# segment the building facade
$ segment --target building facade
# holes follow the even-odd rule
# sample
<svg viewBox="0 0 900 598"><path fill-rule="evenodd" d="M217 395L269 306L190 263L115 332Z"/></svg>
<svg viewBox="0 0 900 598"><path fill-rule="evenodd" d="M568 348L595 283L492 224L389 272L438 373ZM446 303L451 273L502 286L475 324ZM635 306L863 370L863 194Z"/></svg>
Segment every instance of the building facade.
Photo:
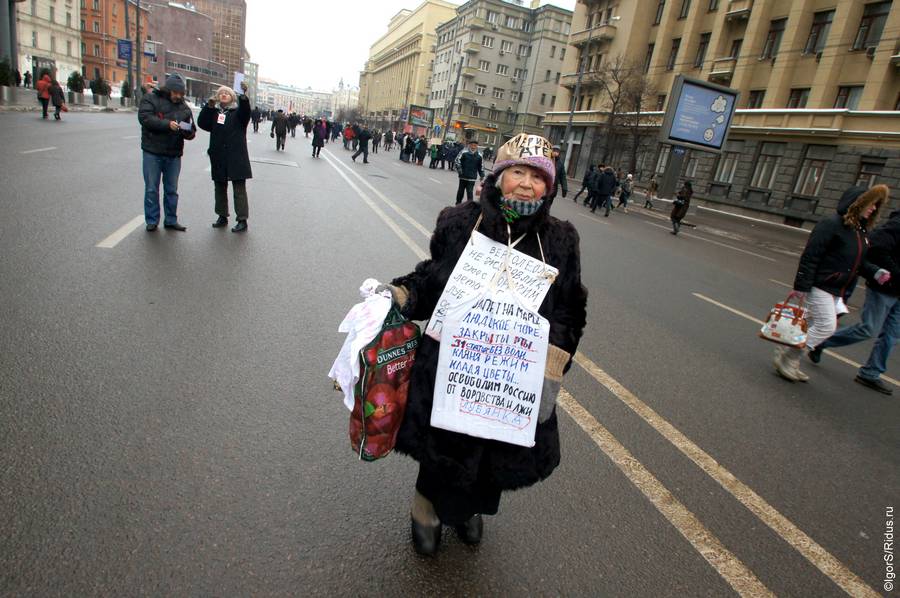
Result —
<svg viewBox="0 0 900 598"><path fill-rule="evenodd" d="M255 106L259 103L257 96L259 82L259 78L258 74L259 70L259 65L249 60L249 54L245 54L245 58L243 72L248 86L247 95L250 100L252 105ZM239 93L240 93L240 90L235 90Z"/></svg>
<svg viewBox="0 0 900 598"><path fill-rule="evenodd" d="M150 8L149 36L154 55L146 57L153 82L161 86L169 74L178 74L185 80L187 97L204 99L212 96L215 89L222 85L231 85L231 80L225 65L212 59L212 42L214 35L214 23L211 17L200 12L190 3L143 0Z"/></svg>
<svg viewBox="0 0 900 598"><path fill-rule="evenodd" d="M288 113L294 112L301 115L315 117L323 115L331 110L332 100L332 93L312 90L311 88L301 89L293 86L281 84L273 80L260 77L258 85L259 106L269 109L282 109Z"/></svg>
<svg viewBox="0 0 900 598"><path fill-rule="evenodd" d="M342 78L337 88L333 90L332 94L331 111L332 118L346 120L351 112L358 110L359 102L359 87L354 85L346 85Z"/></svg>
<svg viewBox="0 0 900 598"><path fill-rule="evenodd" d="M246 0L191 0L191 4L195 7L197 11L213 18L213 32L212 60L225 64L227 68L226 79L231 85L235 72L242 72L244 67L244 54L246 30Z"/></svg>
<svg viewBox="0 0 900 598"><path fill-rule="evenodd" d="M554 105L565 64L572 12L551 5L526 7L522 3L497 0L471 0L456 9L456 18L439 26L437 30L436 57L429 89L429 105L435 112L436 124L448 127L448 137L474 139L489 145L497 145L521 132L542 133L543 115ZM458 80L455 102L450 106Z"/></svg>
<svg viewBox="0 0 900 598"><path fill-rule="evenodd" d="M404 116L410 105L427 106L429 92L427 85L434 58L435 30L440 23L455 18L455 6L442 0L427 0L413 10L402 10L391 19L388 25L388 31L371 46L369 57L359 79L359 112L372 126L400 130L404 125Z"/></svg>
<svg viewBox="0 0 900 598"><path fill-rule="evenodd" d="M773 0L640 0L622 3L606 0L579 0L576 7L569 59L555 110L546 116L546 132L554 141L562 141L580 66L583 71L573 119L572 149L566 158L570 176L581 177L589 165L603 160L632 170L642 182L665 171L672 148L657 141L658 125L677 74L704 79L738 89L740 97L729 140L722 154L688 151L680 177L694 181L695 197L723 209L807 228L835 209L841 193L854 183L900 185L900 54L896 35L900 30L900 6L889 1L811 0L784 2ZM604 65L620 56L626 60L648 91L639 116L616 114L613 123L640 121L643 134L637 137L616 124L608 144L609 103L602 87Z"/></svg>
<svg viewBox="0 0 900 598"><path fill-rule="evenodd" d="M133 43L133 69L137 68L137 54L143 50L143 43L148 40L149 12L147 5L140 6L140 35L137 29L137 4L132 0L125 2L121 0L82 0L80 6L81 51L82 57L82 73L87 80L103 77L117 93L123 82L127 80L127 61L118 60L117 40L122 39L130 39ZM141 74L135 78L140 81L145 81L151 77L147 60L142 60ZM129 11L129 27L127 32L125 25L125 6Z"/></svg>
<svg viewBox="0 0 900 598"><path fill-rule="evenodd" d="M49 0L29 0L17 3L17 64L13 67L18 69L22 75L29 71L35 79L43 69L47 69L64 87L71 72L81 72L82 57L81 35L78 27L79 11L76 0L53 1Z"/></svg>

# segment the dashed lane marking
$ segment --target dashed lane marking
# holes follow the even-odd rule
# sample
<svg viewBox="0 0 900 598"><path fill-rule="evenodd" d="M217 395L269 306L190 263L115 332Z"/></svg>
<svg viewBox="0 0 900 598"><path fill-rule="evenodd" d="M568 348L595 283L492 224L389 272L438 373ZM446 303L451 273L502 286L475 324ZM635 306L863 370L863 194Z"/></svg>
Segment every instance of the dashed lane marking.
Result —
<svg viewBox="0 0 900 598"><path fill-rule="evenodd" d="M697 298L707 302L729 312L762 326L765 322L736 309L719 302L699 293L691 293ZM822 353L853 367L859 369L863 365L827 349ZM882 374L881 379L895 386L900 387L900 381Z"/></svg>
<svg viewBox="0 0 900 598"><path fill-rule="evenodd" d="M134 218L94 246L100 248L112 249L120 242L132 232L143 224L145 219L143 215L139 215Z"/></svg>
<svg viewBox="0 0 900 598"><path fill-rule="evenodd" d="M271 159L267 158L255 157L251 157L250 160L252 162L276 165L290 167L299 167L298 163L293 161Z"/></svg>
<svg viewBox="0 0 900 598"><path fill-rule="evenodd" d="M442 182L438 180L431 177L427 177L430 178L428 179L434 182L439 184L443 184Z"/></svg>
<svg viewBox="0 0 900 598"><path fill-rule="evenodd" d="M577 214L582 217L596 222L600 224L607 225L609 225L609 221L590 215L581 213Z"/></svg>
<svg viewBox="0 0 900 598"><path fill-rule="evenodd" d="M738 252L749 255L771 262L777 262L777 260L763 255L722 243L687 233L678 233L682 236L694 239L732 250ZM643 221L648 225L667 230L671 230L671 227L666 226L647 221Z"/></svg>
<svg viewBox="0 0 900 598"><path fill-rule="evenodd" d="M50 151L58 149L56 146L50 146L52 147L48 147L35 149L23 151L19 152L22 154L30 154L42 152Z"/></svg>
<svg viewBox="0 0 900 598"><path fill-rule="evenodd" d="M556 402L582 429L600 449L613 462L632 484L638 488L651 503L739 595L756 597L775 596L763 583L702 524L692 512L688 509L602 425L564 389L560 389Z"/></svg>
<svg viewBox="0 0 900 598"><path fill-rule="evenodd" d="M123 136L122 139L125 140L137 139L141 137L141 135L129 135L127 136Z"/></svg>
<svg viewBox="0 0 900 598"><path fill-rule="evenodd" d="M831 554L795 525L697 445L583 354L579 352L574 356L574 361L687 457L778 535L837 585L852 596L878 597L877 593Z"/></svg>

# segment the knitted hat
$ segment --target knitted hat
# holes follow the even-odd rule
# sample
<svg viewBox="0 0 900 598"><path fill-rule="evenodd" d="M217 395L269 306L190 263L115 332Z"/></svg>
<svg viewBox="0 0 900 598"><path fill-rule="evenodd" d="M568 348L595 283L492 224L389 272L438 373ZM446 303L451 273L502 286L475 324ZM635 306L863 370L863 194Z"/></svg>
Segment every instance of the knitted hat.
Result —
<svg viewBox="0 0 900 598"><path fill-rule="evenodd" d="M540 136L521 133L504 144L497 151L493 172L496 176L508 167L519 164L529 166L537 169L546 183L548 192L553 188L555 176L555 167L551 154L551 145L548 140Z"/></svg>
<svg viewBox="0 0 900 598"><path fill-rule="evenodd" d="M236 103L237 99L237 95L233 89L227 86L220 86L216 92L216 98L223 93L227 93L230 97L230 102L226 105L230 105Z"/></svg>
<svg viewBox="0 0 900 598"><path fill-rule="evenodd" d="M171 92L173 91L176 92L184 93L186 90L185 82L181 76L177 74L171 74L166 78L165 85L165 89Z"/></svg>

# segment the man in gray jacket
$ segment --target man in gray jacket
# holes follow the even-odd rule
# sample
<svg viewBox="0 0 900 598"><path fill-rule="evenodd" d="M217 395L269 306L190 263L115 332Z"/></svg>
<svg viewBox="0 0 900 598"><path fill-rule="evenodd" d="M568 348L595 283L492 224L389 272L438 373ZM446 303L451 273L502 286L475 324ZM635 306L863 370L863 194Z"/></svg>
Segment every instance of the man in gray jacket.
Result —
<svg viewBox="0 0 900 598"><path fill-rule="evenodd" d="M482 156L478 153L478 142L474 139L469 141L467 149L458 154L455 161L457 171L459 178L459 184L456 197L456 204L461 204L464 191L466 193L468 201L473 201L473 193L476 180L483 180L484 176Z"/></svg>

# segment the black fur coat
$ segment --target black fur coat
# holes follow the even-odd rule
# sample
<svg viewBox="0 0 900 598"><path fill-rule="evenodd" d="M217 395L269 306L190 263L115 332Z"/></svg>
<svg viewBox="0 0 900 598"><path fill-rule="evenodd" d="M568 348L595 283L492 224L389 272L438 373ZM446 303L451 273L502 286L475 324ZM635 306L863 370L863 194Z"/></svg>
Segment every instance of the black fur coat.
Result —
<svg viewBox="0 0 900 598"><path fill-rule="evenodd" d="M480 473L501 489L515 489L531 485L549 476L560 462L560 444L555 411L546 422L537 426L535 447L529 448L478 438L430 427L430 417L440 344L425 335L419 348L411 376L407 409L397 441L396 450L410 456L446 479L449 484L464 487L474 484ZM546 201L536 214L519 220L512 225L513 240L525 233L529 233L517 246L518 250L538 259L542 256L535 233L539 234L547 263L559 269L559 274L538 312L550 322L549 342L570 353L575 353L586 322L587 291L581 282L579 237L572 223L561 221L549 215L550 202ZM507 227L499 209L500 194L492 175L486 178L481 201L465 203L444 209L439 216L430 244L431 258L418 264L412 273L395 279L392 284L405 286L410 296L403 310L405 316L413 320L429 320L482 210L485 214L478 231L499 243L507 243Z"/></svg>

